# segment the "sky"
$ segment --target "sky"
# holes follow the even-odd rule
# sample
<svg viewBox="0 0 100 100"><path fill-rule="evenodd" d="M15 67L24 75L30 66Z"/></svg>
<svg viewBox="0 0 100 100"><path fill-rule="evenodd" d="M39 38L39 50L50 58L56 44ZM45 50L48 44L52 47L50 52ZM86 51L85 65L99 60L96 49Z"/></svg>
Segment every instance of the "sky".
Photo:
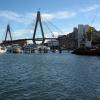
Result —
<svg viewBox="0 0 100 100"><path fill-rule="evenodd" d="M10 25L12 36L13 39L26 38L32 38L35 24L36 16L37 11L40 11L41 13L43 27L45 35L45 37L51 37L53 33L56 38L59 35L68 34L68 33L73 31L73 27L77 27L79 23L80 24L88 24L94 27L98 30L100 29L100 0L0 0L0 41L4 40L7 24L11 24ZM37 37L41 37L41 34L39 26L36 35ZM57 27L54 27L55 26Z"/></svg>

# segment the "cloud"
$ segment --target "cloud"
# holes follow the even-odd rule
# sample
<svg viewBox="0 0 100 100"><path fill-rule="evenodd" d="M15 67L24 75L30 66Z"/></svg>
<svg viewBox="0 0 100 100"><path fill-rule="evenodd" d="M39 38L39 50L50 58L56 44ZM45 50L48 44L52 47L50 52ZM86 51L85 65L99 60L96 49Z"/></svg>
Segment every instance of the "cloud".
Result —
<svg viewBox="0 0 100 100"><path fill-rule="evenodd" d="M11 11L0 11L0 18L1 16L4 20L5 19L17 22L24 23L29 23L35 15L31 13L21 14Z"/></svg>
<svg viewBox="0 0 100 100"><path fill-rule="evenodd" d="M43 13L42 16L43 20L47 20L60 19L66 19L74 17L76 14L75 12L65 11L58 11L60 12L50 13Z"/></svg>
<svg viewBox="0 0 100 100"><path fill-rule="evenodd" d="M11 11L0 11L0 18L1 16L4 20L5 19L18 22L23 23L29 23L34 19L36 18L36 13L33 12L32 14L32 12L23 14L18 13ZM43 21L46 20L44 21L48 20L59 19L66 19L71 18L77 14L75 12L65 11L58 11L60 12L48 13L42 13L42 15L41 15L43 19Z"/></svg>
<svg viewBox="0 0 100 100"><path fill-rule="evenodd" d="M0 17L1 17L11 20L15 20L19 22L21 22L21 20L20 20L22 16L14 12L10 11L0 11Z"/></svg>
<svg viewBox="0 0 100 100"><path fill-rule="evenodd" d="M66 32L66 31L62 33L60 33L56 31L55 31L51 33L46 34L48 33L45 33L45 37L47 38L52 37L56 38L61 35L66 35L71 32Z"/></svg>
<svg viewBox="0 0 100 100"><path fill-rule="evenodd" d="M31 29L19 29L12 32L12 38L14 39L18 39L27 38L25 39L29 38L32 38L33 36L33 30ZM57 38L59 34L60 35L65 35L69 32L63 32L63 34L60 33L56 31L52 32L53 33L47 32L49 33L44 32L45 37L48 38L53 37ZM40 34L36 33L36 37L41 37L42 34L38 33Z"/></svg>
<svg viewBox="0 0 100 100"><path fill-rule="evenodd" d="M88 7L84 7L86 8L80 10L76 12L77 11L68 11L66 10L53 12L51 13L43 13L41 14L43 21L45 21L50 20L48 21L52 20L57 19L55 20L67 19L75 17L77 14L90 12L95 10L99 8L100 6L97 4L95 4ZM36 18L36 13L32 12L30 12L22 14L16 12L5 10L1 11L0 12L0 17L2 17L4 19L17 22L22 23L27 23L25 24L31 23L32 20Z"/></svg>
<svg viewBox="0 0 100 100"><path fill-rule="evenodd" d="M54 19L54 18L53 14L43 13L41 16L44 22L46 20L50 20Z"/></svg>
<svg viewBox="0 0 100 100"><path fill-rule="evenodd" d="M95 4L88 7L84 7L86 8L80 10L76 12L77 11L67 11L69 10L58 11L50 13L43 13L41 14L43 21L45 21L50 20L48 21L53 20L59 20L72 18L76 16L77 14L90 12L95 10L99 8L100 6L97 4ZM16 12L5 10L1 10L0 13L0 17L5 20L5 19L9 21L9 20L12 21L18 22L21 23L28 24L32 22L34 18L35 20L36 16L36 13L32 12L30 12L22 14Z"/></svg>
<svg viewBox="0 0 100 100"><path fill-rule="evenodd" d="M11 30L11 35L13 40L20 39L26 39L24 38L28 39L26 38L32 38L33 36L33 30L31 29L17 29L15 30ZM4 40L5 38L6 33L4 29L3 29L1 30L0 31L1 35L0 36L0 42ZM8 33L7 38L9 41L9 35Z"/></svg>
<svg viewBox="0 0 100 100"><path fill-rule="evenodd" d="M32 38L33 34L33 30L31 29L17 29L19 30L14 30L16 31L12 32L12 37L18 39L16 38L21 38L19 39L24 38Z"/></svg>
<svg viewBox="0 0 100 100"><path fill-rule="evenodd" d="M83 12L84 13L93 11L99 8L100 6L96 4L93 5L88 7L80 10L80 12Z"/></svg>
<svg viewBox="0 0 100 100"><path fill-rule="evenodd" d="M59 20L60 19L65 19L74 17L76 14L75 12L61 11L63 12L58 12L54 14ZM59 17L57 17L57 16L58 16Z"/></svg>

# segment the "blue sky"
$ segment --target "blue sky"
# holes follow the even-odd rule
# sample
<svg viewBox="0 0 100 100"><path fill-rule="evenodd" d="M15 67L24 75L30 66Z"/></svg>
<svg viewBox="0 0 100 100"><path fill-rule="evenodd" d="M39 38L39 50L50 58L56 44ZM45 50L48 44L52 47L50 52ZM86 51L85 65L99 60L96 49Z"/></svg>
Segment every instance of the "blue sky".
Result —
<svg viewBox="0 0 100 100"><path fill-rule="evenodd" d="M77 27L78 24L88 24L93 26L97 29L100 29L100 1L98 0L0 0L0 41L4 39L4 37L6 29L7 24L9 23L11 27L12 35L13 39L22 38L26 38L30 37L31 38L33 34L34 27L36 15L37 10L39 10L40 9L42 16L43 25L44 29L45 36L49 37L51 34L47 27L46 27L45 23L47 24L54 34L56 36L62 34L67 34L67 33L72 31L73 29L73 27ZM60 32L50 24L50 22L57 26L61 31L62 29L63 33ZM38 28L37 36L41 35L40 34L39 30ZM91 23L95 16L96 16L94 23Z"/></svg>

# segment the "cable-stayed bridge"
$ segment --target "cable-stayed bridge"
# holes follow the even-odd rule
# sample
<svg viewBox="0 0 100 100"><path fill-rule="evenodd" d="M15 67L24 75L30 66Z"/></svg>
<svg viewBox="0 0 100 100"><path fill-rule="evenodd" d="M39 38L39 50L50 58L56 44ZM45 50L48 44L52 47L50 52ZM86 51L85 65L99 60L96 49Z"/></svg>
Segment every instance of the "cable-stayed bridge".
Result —
<svg viewBox="0 0 100 100"><path fill-rule="evenodd" d="M15 44L19 42L30 40L32 40L34 45L35 43L36 45L36 41L41 41L41 44L44 44L45 40L49 40L56 39L58 38L54 37L54 35L50 28L49 27L45 22L45 24L52 35L52 37L46 38L44 32L43 28L43 24L41 20L41 14L39 10L37 13L37 15L35 25L35 26L32 38L19 39L15 40L12 39L11 31L9 23L7 26L6 32L5 39L6 40L2 41L1 45L8 45ZM40 38L36 38L36 34L38 25L39 24L41 32L41 36L43 37ZM10 40L7 40L7 36L9 35L10 36ZM53 26L57 28L56 26L51 23Z"/></svg>

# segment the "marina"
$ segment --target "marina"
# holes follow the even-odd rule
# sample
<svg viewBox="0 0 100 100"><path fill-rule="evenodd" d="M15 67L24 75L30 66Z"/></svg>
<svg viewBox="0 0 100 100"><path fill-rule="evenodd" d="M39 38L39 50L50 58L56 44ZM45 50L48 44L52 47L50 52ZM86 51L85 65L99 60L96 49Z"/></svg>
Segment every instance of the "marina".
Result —
<svg viewBox="0 0 100 100"><path fill-rule="evenodd" d="M55 38L53 33L52 32L49 28L47 25L47 27L50 31L52 35L52 37L45 37L43 26L43 24L40 11L37 11L37 15L36 19L35 26L33 34L33 38L29 38L13 40L12 37L9 23L7 26L5 38L5 40L0 43L1 46L7 49L6 51L2 50L0 51L5 53L7 50L7 53L28 53L28 54L40 52L38 53L48 53L48 51L50 51L54 53L57 51L59 51L59 53L62 53L63 50L71 50L73 54L83 55L100 56L100 42L99 31L95 31L97 30L95 28L88 25L78 25L78 28L74 28L72 33L70 33L67 35L58 36ZM36 38L36 33L38 24L40 24L41 36L43 37L39 38ZM27 41L28 41L30 40L34 43L29 44ZM7 40L7 36L9 35L10 36L10 40ZM99 34L98 37L95 36L97 34ZM93 36L94 32L96 34ZM95 37L97 38L93 38Z"/></svg>

